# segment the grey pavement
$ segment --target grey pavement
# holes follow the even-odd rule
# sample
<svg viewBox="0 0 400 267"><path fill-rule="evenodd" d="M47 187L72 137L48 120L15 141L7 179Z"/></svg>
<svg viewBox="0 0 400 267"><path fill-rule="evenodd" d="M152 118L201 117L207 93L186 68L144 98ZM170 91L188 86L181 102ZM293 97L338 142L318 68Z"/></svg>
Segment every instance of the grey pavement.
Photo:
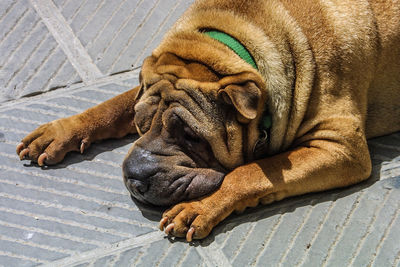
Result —
<svg viewBox="0 0 400 267"><path fill-rule="evenodd" d="M217 227L206 240L188 243L180 239L170 239L157 229L161 210L133 202L123 184L121 176L121 163L135 136L95 144L83 155L72 153L59 165L42 169L26 161L20 162L15 153L15 147L21 138L43 123L80 112L137 85L138 70L143 60L159 42L166 31L192 1L179 0L0 0L0 266L272 266L400 266L400 133L371 140L369 145L373 161L373 175L368 181L348 188L288 199L271 205L246 210L243 214L231 216Z"/></svg>

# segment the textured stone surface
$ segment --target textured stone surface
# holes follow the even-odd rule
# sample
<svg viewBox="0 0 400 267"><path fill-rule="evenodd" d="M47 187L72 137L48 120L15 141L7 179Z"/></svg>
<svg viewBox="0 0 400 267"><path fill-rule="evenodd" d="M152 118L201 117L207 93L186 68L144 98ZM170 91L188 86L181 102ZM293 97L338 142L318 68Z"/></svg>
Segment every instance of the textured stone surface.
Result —
<svg viewBox="0 0 400 267"><path fill-rule="evenodd" d="M369 181L349 188L294 198L270 205L247 210L243 215L233 215L214 229L210 237L189 244L179 239L168 239L157 229L161 210L135 204L124 187L121 176L121 162L136 136L95 144L84 154L72 153L60 164L54 167L41 169L26 161L20 162L15 153L15 147L21 138L41 124L80 112L137 85L138 71L126 71L139 66L141 61L159 41L165 31L192 1L124 0L109 1L91 0L84 1L72 0L1 0L0 5L0 44L1 60L0 84L2 101L49 90L55 86L67 87L36 96L0 103L0 266L269 266L400 266L400 160L400 133L371 140L369 144L373 162L373 175ZM64 34L71 34L81 43L76 47L59 40L54 28L48 25L49 21L66 24L58 30ZM40 17L50 7L59 11L44 19ZM85 83L70 84L81 79ZM110 76L114 71L125 73ZM84 53L75 56L73 51Z"/></svg>
<svg viewBox="0 0 400 267"><path fill-rule="evenodd" d="M54 89L64 87L80 81L92 82L97 78L106 77L113 74L127 71L140 67L143 60L158 44L164 34L194 0L117 0L113 1L97 0L82 1L78 0L3 0L0 4L0 82L0 102L7 101L48 91ZM48 22L51 26L57 21L61 23L50 30ZM81 50L76 53L75 48ZM72 33L74 38L68 33Z"/></svg>
<svg viewBox="0 0 400 267"><path fill-rule="evenodd" d="M54 39L28 0L2 0L0 4L0 96L0 102L42 92L47 91L53 88L62 87L80 81L79 77L57 42Z"/></svg>

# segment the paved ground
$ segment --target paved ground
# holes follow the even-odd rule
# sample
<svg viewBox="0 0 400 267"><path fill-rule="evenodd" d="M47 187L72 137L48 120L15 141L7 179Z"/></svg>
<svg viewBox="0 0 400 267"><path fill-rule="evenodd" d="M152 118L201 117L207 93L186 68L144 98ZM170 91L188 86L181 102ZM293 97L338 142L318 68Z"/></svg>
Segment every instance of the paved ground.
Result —
<svg viewBox="0 0 400 267"><path fill-rule="evenodd" d="M5 266L154 266L245 266L249 265L264 266L400 266L400 133L369 141L374 165L372 178L365 183L343 190L337 190L290 199L271 205L248 210L244 214L232 216L215 229L210 237L200 242L187 243L181 240L168 239L157 228L160 210L138 205L131 201L121 179L121 162L135 136L94 145L84 155L70 154L62 164L55 167L41 169L26 162L20 162L15 154L15 146L24 135L43 123L80 112L137 84L137 70L142 60L157 44L165 31L192 1L184 0L53 0L0 0L0 137L0 265Z"/></svg>

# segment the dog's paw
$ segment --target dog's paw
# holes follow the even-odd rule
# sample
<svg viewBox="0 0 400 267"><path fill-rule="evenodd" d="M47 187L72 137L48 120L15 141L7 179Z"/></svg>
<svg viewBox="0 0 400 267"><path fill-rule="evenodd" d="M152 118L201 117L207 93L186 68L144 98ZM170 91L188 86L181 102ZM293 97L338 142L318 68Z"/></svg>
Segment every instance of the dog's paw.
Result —
<svg viewBox="0 0 400 267"><path fill-rule="evenodd" d="M186 237L187 242L191 242L194 239L202 239L209 235L209 234L213 228L219 221L215 215L216 215L210 207L201 201L193 201L179 204L164 213L162 219L160 222L160 231L165 229L165 233L177 237Z"/></svg>
<svg viewBox="0 0 400 267"><path fill-rule="evenodd" d="M58 120L42 125L24 138L17 146L16 151L21 160L26 159L37 162L39 166L52 165L61 162L67 153L71 151L79 151L82 153L90 144L89 140L79 126L79 121L73 117Z"/></svg>

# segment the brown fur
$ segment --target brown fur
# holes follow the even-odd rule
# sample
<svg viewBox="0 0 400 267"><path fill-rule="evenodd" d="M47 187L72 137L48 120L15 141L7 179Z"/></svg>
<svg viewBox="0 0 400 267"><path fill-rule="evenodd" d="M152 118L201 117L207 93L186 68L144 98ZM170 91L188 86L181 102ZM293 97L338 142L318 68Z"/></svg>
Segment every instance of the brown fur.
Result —
<svg viewBox="0 0 400 267"><path fill-rule="evenodd" d="M178 204L164 214L167 219L161 224L171 224L167 231L176 236L203 238L208 235L214 226L234 211L242 211L247 207L270 203L287 197L351 185L368 178L372 169L366 139L400 130L400 1L356 0L306 0L302 1L276 0L252 0L244 1L222 0L202 0L196 2L175 25L160 45L143 64L141 86L81 114L45 125L24 139L17 152L36 161L41 153L47 153L47 164L59 163L67 152L78 148L81 140L94 141L135 132L135 126L143 137L134 146L145 146L149 136L165 136L164 126L166 122L161 110L167 111L170 101L184 102L194 114L182 113L194 131L209 143L214 156L223 167L230 170L218 190L199 199ZM259 68L259 73L242 60L227 47L199 32L200 28L215 28L234 36L244 44L253 56ZM254 160L253 149L259 137L258 125L266 108L271 113L273 121L268 147L268 155L259 160ZM224 116L222 110L235 108L235 117ZM70 135L56 128L59 123L71 131ZM135 112L131 108L137 101L135 125L131 121ZM154 93L162 95L154 107ZM61 149L56 144L69 144Z"/></svg>

